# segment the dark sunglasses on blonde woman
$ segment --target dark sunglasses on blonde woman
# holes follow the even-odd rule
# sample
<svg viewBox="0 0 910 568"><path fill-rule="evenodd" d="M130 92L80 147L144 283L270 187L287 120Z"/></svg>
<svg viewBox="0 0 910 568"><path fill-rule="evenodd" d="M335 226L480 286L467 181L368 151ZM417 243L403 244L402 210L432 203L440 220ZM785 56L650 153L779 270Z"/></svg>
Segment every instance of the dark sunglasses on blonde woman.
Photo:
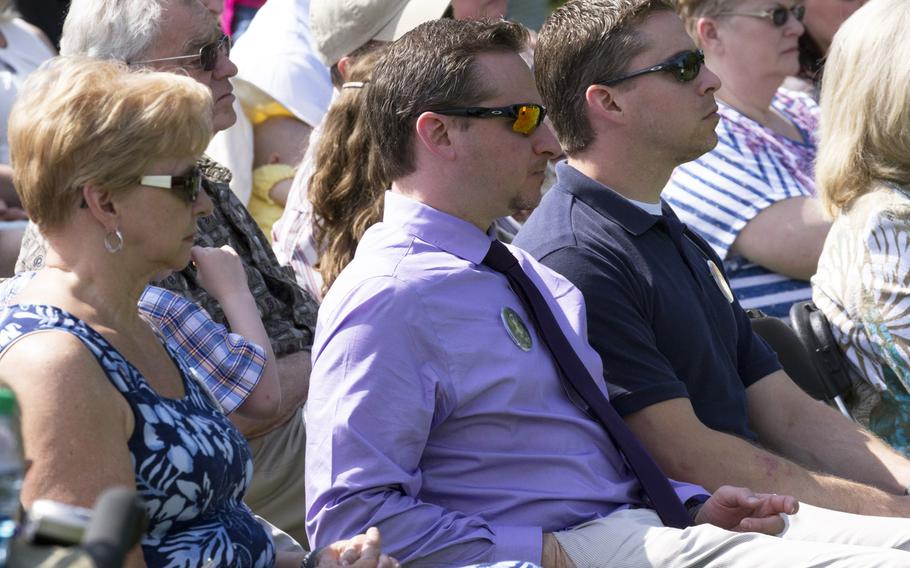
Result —
<svg viewBox="0 0 910 568"><path fill-rule="evenodd" d="M149 175L141 177L139 181L139 185L149 187L173 190L180 197L185 201L189 203L195 202L201 190L202 184L202 171L197 167L193 167L189 173L181 176L161 175Z"/></svg>

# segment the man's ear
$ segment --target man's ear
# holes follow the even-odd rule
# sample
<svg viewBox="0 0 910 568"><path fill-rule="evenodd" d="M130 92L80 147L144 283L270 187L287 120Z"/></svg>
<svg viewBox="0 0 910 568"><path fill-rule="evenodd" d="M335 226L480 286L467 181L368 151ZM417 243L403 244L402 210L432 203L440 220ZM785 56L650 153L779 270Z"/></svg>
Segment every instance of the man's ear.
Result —
<svg viewBox="0 0 910 568"><path fill-rule="evenodd" d="M697 38L696 43L704 50L719 54L723 52L723 42L718 30L717 23L715 19L707 17L701 17L696 21L695 30Z"/></svg>
<svg viewBox="0 0 910 568"><path fill-rule="evenodd" d="M83 185L82 192L82 197L90 213L108 233L117 229L119 225L119 211L120 205L116 203L111 192L91 183Z"/></svg>
<svg viewBox="0 0 910 568"><path fill-rule="evenodd" d="M424 112L417 119L415 125L415 131L418 143L435 156L443 160L452 161L456 156L456 149L450 134L451 122L441 115L430 112Z"/></svg>
<svg viewBox="0 0 910 568"><path fill-rule="evenodd" d="M623 105L621 97L617 97L618 91L613 87L597 84L589 86L585 92L585 97L588 115L591 122L599 122L605 120L611 122L622 122L624 118Z"/></svg>

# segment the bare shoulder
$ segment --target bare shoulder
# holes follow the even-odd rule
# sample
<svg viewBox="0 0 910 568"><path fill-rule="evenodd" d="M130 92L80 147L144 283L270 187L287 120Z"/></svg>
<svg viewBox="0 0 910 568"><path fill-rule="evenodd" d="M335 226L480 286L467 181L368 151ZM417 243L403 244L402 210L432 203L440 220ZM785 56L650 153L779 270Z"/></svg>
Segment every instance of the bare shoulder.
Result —
<svg viewBox="0 0 910 568"><path fill-rule="evenodd" d="M133 417L127 402L111 383L91 352L72 334L61 331L43 331L26 334L6 348L0 357L0 379L14 389L22 409L22 433L26 456L33 462L21 499L27 504L38 498L48 498L90 507L103 489L112 485L134 486L134 478L127 444L134 426Z"/></svg>
<svg viewBox="0 0 910 568"><path fill-rule="evenodd" d="M106 393L117 395L94 356L78 337L65 331L48 330L29 333L11 343L0 355L0 378L18 392L27 395L34 390L41 391L43 398L55 398L54 393L59 392L68 400L73 401L88 397L93 398Z"/></svg>

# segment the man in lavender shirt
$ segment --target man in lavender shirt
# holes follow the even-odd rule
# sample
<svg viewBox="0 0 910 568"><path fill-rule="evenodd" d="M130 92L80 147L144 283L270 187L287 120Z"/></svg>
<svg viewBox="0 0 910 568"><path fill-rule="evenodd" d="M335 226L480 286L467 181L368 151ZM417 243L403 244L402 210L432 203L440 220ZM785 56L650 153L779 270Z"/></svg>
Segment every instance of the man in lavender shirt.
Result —
<svg viewBox="0 0 910 568"><path fill-rule="evenodd" d="M561 151L546 125L473 109L472 116L452 116L466 107L534 106L541 102L528 68L518 54L528 38L524 29L514 23L441 20L422 25L393 44L368 87L366 107L376 114L370 125L394 185L385 198L384 219L365 233L355 257L330 290L320 309L307 414L307 526L314 546L378 525L386 548L406 565L438 567L510 559L557 567L615 565L784 566L820 561L835 566L857 547L813 544L767 536L785 530L785 518L798 508L793 497L753 494L745 488L721 487L710 499L698 485L671 483L697 525L683 530L665 527L643 499L638 482L602 428L566 397L556 366L505 276L480 264L491 244L490 228L495 218L538 204L545 165ZM574 286L518 249L511 249L525 272L543 294L567 339L604 393L601 360L586 340L584 299ZM901 551L863 548L865 555L885 567L908 561Z"/></svg>

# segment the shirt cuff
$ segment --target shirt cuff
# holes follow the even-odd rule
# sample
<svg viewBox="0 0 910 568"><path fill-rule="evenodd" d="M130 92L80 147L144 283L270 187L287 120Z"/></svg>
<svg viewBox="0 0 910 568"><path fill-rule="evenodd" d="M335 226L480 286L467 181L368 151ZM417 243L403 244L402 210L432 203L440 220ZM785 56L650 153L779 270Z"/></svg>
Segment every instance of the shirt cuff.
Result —
<svg viewBox="0 0 910 568"><path fill-rule="evenodd" d="M495 547L492 560L494 562L509 560L516 561L527 561L537 563L541 563L543 531L541 527L508 525L493 525L489 525L495 536Z"/></svg>
<svg viewBox="0 0 910 568"><path fill-rule="evenodd" d="M706 496L710 496L711 493L702 487L692 484L677 481L670 479L671 484L675 492L679 498L681 503L685 503L693 497L702 495Z"/></svg>

